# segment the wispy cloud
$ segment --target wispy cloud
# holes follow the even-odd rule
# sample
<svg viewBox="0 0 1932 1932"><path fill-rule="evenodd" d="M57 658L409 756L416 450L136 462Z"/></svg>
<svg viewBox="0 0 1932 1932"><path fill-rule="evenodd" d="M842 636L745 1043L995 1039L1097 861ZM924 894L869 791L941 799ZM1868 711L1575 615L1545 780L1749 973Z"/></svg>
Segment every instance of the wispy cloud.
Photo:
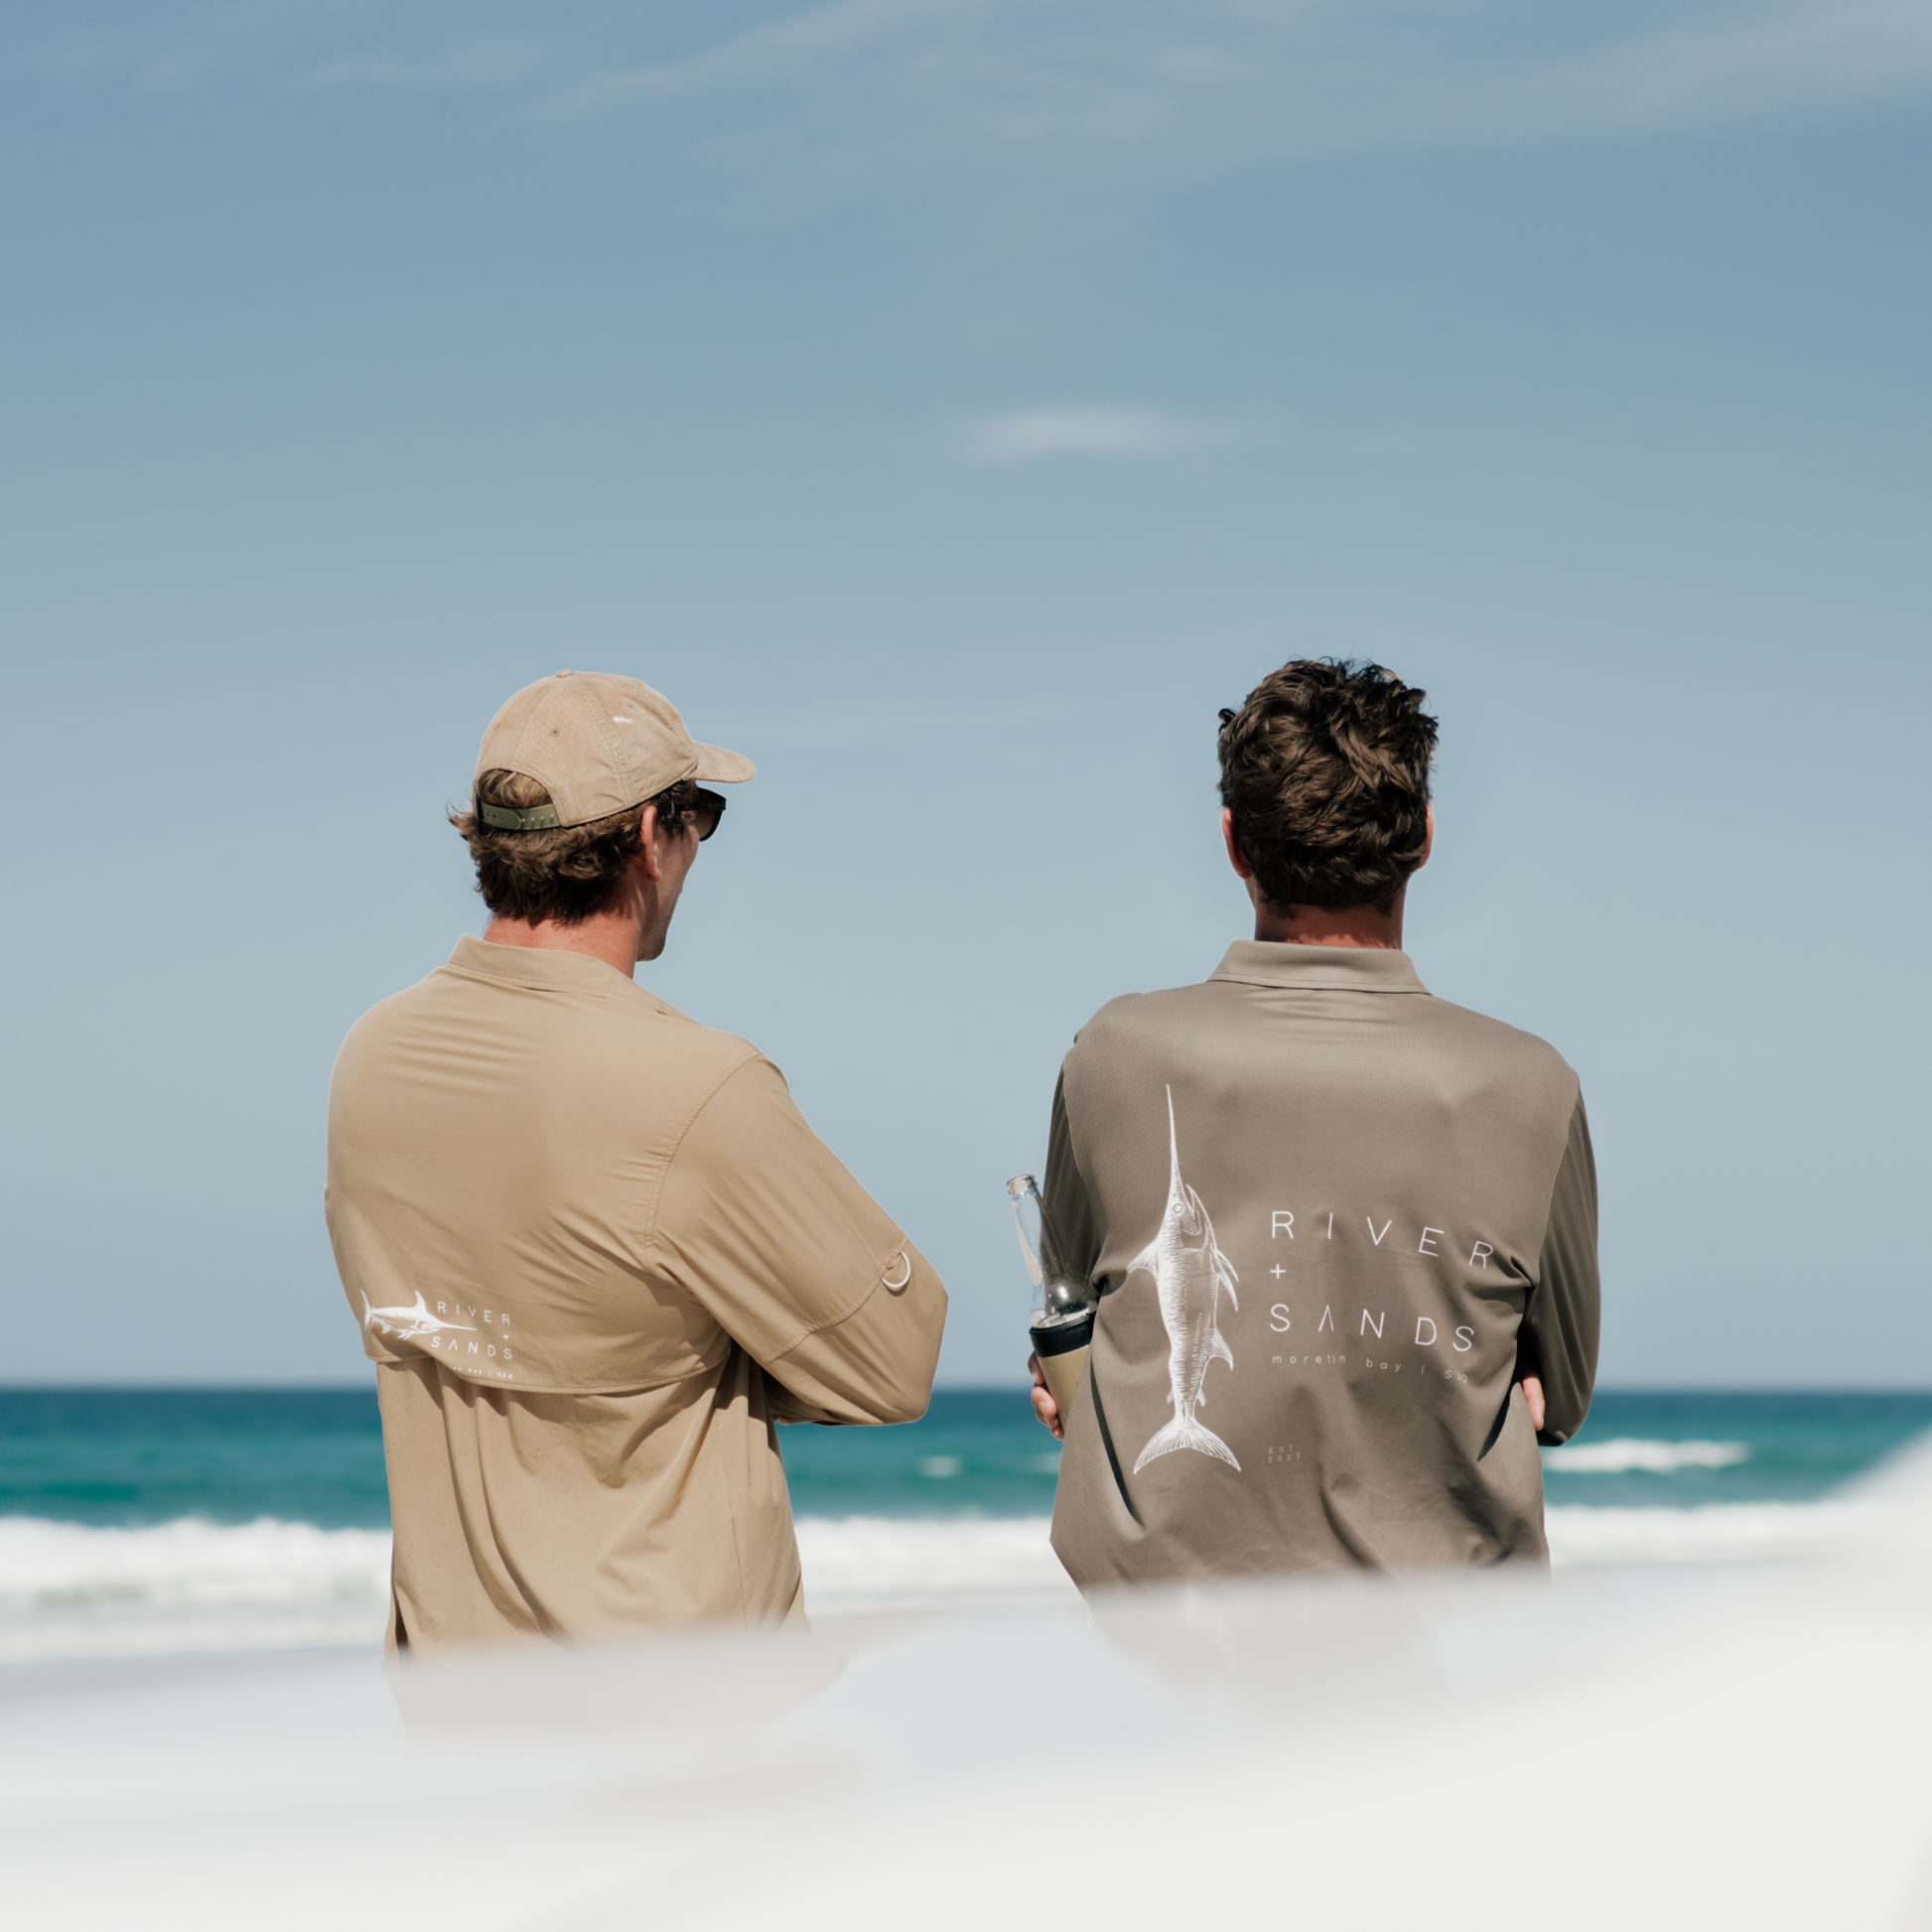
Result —
<svg viewBox="0 0 1932 1932"><path fill-rule="evenodd" d="M1049 174L1194 176L1319 153L1618 138L1932 96L1932 5L1926 0L1603 0L1558 7L1545 0L679 0L618 9L601 0L180 0L167 5L82 8L27 0L0 29L0 61L180 85L252 78L278 85L433 90L470 95L521 119L636 130L712 167L761 162L889 184L909 168L957 165L1038 182Z"/></svg>
<svg viewBox="0 0 1932 1932"><path fill-rule="evenodd" d="M987 465L1013 465L1066 458L1151 460L1180 456L1251 439L1255 432L1241 427L1135 406L1088 406L1060 405L992 415L969 424L959 441L959 452L968 462Z"/></svg>
<svg viewBox="0 0 1932 1932"><path fill-rule="evenodd" d="M1299 154L1420 146L1492 145L1635 134L1932 92L1932 8L1922 0L1613 0L1558 10L1539 0L824 0L714 38L671 59L615 64L546 91L532 108L547 117L598 117L758 100L830 146L844 139L1035 165L1039 159L1209 169Z"/></svg>

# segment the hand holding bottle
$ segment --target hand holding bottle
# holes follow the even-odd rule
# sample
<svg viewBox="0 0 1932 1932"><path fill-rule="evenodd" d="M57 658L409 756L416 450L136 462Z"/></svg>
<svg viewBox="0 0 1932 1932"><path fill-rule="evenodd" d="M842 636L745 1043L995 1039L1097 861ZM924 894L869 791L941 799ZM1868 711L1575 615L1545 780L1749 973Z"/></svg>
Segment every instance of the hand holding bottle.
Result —
<svg viewBox="0 0 1932 1932"><path fill-rule="evenodd" d="M1032 1337L1035 1346L1031 1364L1043 1398L1035 1391L1035 1407L1043 1424L1060 1440L1084 1372L1098 1298L1092 1286L1064 1265L1059 1244L1033 1174L1022 1174L1008 1182L1023 1255L1033 1285ZM1051 1418L1040 1405L1043 1400L1052 1408Z"/></svg>
<svg viewBox="0 0 1932 1932"><path fill-rule="evenodd" d="M1058 1442L1064 1440L1064 1426L1060 1418L1058 1406L1048 1385L1037 1355L1030 1355L1028 1366L1034 1378L1032 1398L1036 1417Z"/></svg>

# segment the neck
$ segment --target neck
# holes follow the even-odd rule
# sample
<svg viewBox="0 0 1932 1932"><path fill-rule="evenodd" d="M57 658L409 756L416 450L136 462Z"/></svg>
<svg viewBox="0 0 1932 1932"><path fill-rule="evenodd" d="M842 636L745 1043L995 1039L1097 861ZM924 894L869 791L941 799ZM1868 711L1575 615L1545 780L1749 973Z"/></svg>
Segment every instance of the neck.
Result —
<svg viewBox="0 0 1932 1932"><path fill-rule="evenodd" d="M483 935L486 943L543 950L571 951L597 958L627 977L632 977L638 954L640 923L634 908L625 907L602 912L574 925L550 921L533 922L494 916Z"/></svg>
<svg viewBox="0 0 1932 1932"><path fill-rule="evenodd" d="M1263 941L1302 945L1402 950L1404 895L1399 893L1387 913L1372 905L1333 908L1308 905L1279 907L1256 901L1254 938Z"/></svg>

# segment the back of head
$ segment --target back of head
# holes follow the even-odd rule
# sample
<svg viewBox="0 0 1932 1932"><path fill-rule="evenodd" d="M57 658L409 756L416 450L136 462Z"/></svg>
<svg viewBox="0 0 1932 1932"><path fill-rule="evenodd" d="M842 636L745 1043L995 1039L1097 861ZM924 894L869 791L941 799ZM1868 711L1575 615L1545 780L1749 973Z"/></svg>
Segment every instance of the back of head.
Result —
<svg viewBox="0 0 1932 1932"><path fill-rule="evenodd" d="M736 784L755 775L751 759L690 738L679 713L662 694L632 677L565 670L516 692L499 710L483 737L470 809L449 814L477 863L479 891L493 915L533 923L581 924L614 904L630 862L642 850L640 815L644 805L655 807L658 828L675 836L694 801L697 779Z"/></svg>
<svg viewBox="0 0 1932 1932"><path fill-rule="evenodd" d="M1239 712L1224 712L1219 747L1221 799L1232 815L1234 835L1254 875L1260 897L1271 906L1374 907L1386 913L1428 850L1429 770L1437 740L1437 721L1421 709L1426 695L1377 665L1304 658L1273 672L1249 694Z"/></svg>
<svg viewBox="0 0 1932 1932"><path fill-rule="evenodd" d="M623 875L641 848L639 813L629 809L570 828L543 824L505 827L495 822L512 814L534 820L555 803L548 788L527 774L492 766L477 774L471 808L448 814L469 847L478 871L478 891L494 916L534 923L580 924L608 908L617 897ZM674 794L657 797L661 824L676 826Z"/></svg>

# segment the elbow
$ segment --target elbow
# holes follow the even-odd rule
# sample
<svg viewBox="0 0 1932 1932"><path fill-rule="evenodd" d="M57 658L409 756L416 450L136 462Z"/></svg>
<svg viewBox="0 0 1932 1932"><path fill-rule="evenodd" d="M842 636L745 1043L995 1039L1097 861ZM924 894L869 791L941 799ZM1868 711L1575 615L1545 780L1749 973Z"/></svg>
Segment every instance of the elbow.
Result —
<svg viewBox="0 0 1932 1932"><path fill-rule="evenodd" d="M917 1364L900 1363L897 1372L882 1376L876 1385L869 1405L877 1421L888 1426L918 1422L927 1412L937 1367L938 1337L935 1332L929 1349L922 1349Z"/></svg>
<svg viewBox="0 0 1932 1932"><path fill-rule="evenodd" d="M891 1393L877 1404L877 1421L884 1425L902 1425L920 1421L929 1407L931 1391L929 1377L924 1385Z"/></svg>

